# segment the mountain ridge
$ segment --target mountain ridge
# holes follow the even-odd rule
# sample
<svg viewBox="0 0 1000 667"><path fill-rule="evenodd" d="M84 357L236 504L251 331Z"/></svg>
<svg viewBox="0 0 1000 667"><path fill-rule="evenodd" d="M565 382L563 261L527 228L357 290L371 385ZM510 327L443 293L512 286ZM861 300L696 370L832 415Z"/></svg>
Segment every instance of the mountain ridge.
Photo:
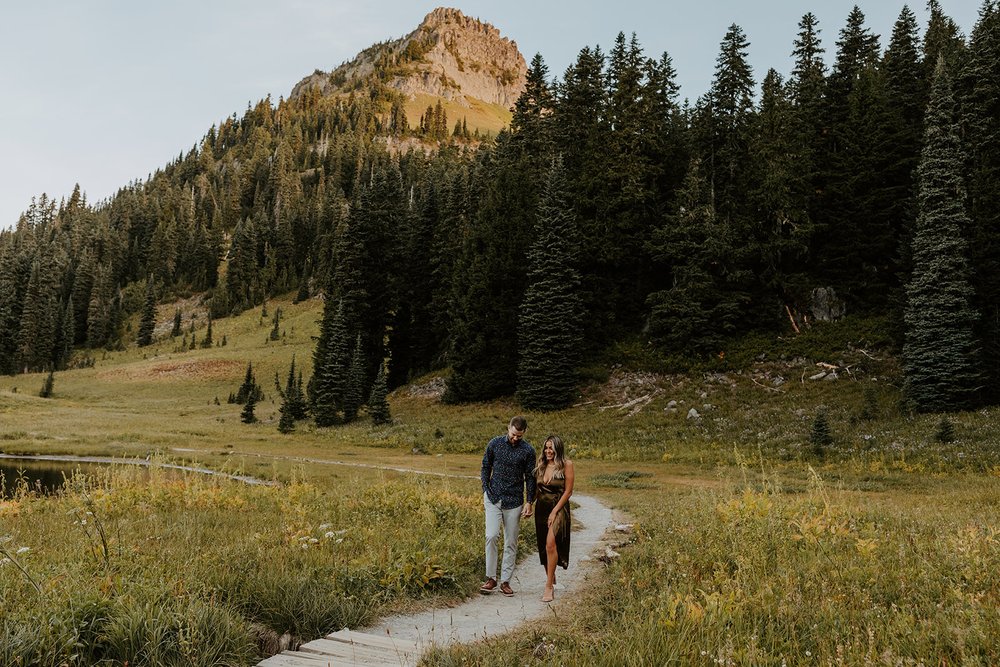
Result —
<svg viewBox="0 0 1000 667"><path fill-rule="evenodd" d="M412 123L423 108L414 104L423 104L428 97L440 99L454 114L460 110L479 110L492 107L486 129L495 130L509 122L509 111L525 88L527 64L515 41L503 36L493 25L465 15L458 9L440 7L431 11L413 31L399 39L378 43L362 51L353 59L328 72L318 69L298 82L291 91L290 99L295 99L311 91L317 91L322 95L340 95L376 87L400 96L408 103L408 116Z"/></svg>

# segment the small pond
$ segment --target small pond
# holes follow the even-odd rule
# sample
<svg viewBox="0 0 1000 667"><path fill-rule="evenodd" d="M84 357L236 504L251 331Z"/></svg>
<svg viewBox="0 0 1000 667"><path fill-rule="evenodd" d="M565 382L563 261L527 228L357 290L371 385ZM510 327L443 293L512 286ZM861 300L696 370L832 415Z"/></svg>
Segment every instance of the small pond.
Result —
<svg viewBox="0 0 1000 667"><path fill-rule="evenodd" d="M16 459L0 459L0 476L2 476L2 485L0 485L0 499L5 499L10 497L19 480L22 476L32 490L45 494L51 493L61 489L66 479L72 476L75 471L79 471L85 474L93 474L103 470L107 470L108 464L53 461L40 461Z"/></svg>

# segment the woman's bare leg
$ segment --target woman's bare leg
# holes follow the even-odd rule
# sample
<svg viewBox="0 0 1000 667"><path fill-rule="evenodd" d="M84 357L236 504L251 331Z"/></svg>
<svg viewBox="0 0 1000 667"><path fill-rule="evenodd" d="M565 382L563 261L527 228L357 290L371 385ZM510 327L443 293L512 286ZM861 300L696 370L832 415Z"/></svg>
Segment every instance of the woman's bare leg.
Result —
<svg viewBox="0 0 1000 667"><path fill-rule="evenodd" d="M547 581L545 587L545 591L542 598L542 602L551 602L554 598L555 572L558 558L558 554L554 534L550 529L546 538L546 559L547 557L546 567Z"/></svg>

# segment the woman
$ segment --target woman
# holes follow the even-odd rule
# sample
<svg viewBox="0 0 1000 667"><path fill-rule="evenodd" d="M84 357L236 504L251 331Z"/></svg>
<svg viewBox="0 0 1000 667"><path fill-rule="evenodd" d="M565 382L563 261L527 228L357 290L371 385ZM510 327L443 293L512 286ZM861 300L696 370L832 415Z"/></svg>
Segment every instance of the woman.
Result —
<svg viewBox="0 0 1000 667"><path fill-rule="evenodd" d="M546 440L539 455L535 471L537 486L534 514L540 562L546 568L547 578L542 601L550 602L554 599L555 571L557 564L568 569L571 522L569 500L573 490L574 478L574 464L564 456L564 444L560 437L551 434Z"/></svg>

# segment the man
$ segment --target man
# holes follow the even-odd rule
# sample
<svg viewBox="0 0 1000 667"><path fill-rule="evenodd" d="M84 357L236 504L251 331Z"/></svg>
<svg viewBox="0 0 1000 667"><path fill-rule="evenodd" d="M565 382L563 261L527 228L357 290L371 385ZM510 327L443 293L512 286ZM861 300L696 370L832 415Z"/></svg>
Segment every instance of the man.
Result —
<svg viewBox="0 0 1000 667"><path fill-rule="evenodd" d="M498 587L496 575L498 555L497 543L502 523L504 534L504 548L499 589L505 596L513 596L514 592L510 585L516 561L520 519L531 516L536 487L534 473L535 453L531 445L523 439L527 426L526 418L516 415L510 421L506 435L497 436L488 442L482 464L481 478L484 495L486 534L486 579L480 589L481 594L492 594ZM523 501L527 489L527 504Z"/></svg>

